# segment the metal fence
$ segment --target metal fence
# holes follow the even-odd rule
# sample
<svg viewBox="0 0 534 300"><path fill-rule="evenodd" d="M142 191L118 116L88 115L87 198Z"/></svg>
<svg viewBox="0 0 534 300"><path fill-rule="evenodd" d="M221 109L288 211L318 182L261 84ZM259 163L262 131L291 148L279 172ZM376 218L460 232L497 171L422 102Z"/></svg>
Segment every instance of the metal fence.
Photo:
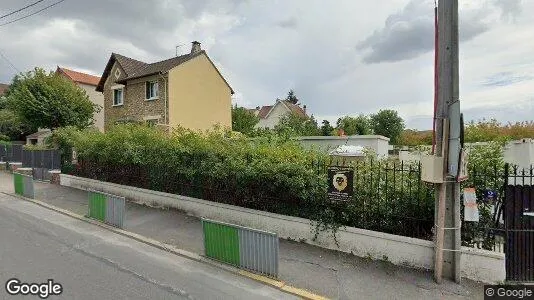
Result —
<svg viewBox="0 0 534 300"><path fill-rule="evenodd" d="M504 253L506 249L506 243L507 239L505 221L506 216L505 213L506 202L510 201L512 195L507 194L510 190L509 186L521 186L526 187L533 186L534 180L534 167L524 169L508 164L497 166L493 166L489 168L481 168L473 165L469 171L468 180L462 183L462 188L474 188L479 214L479 222L462 222L462 244L465 246L494 251ZM461 200L461 217L464 221L464 202ZM463 201L463 192L461 195Z"/></svg>
<svg viewBox="0 0 534 300"><path fill-rule="evenodd" d="M22 157L23 145L21 144L9 144L7 145L0 145L0 161L15 162L20 162L22 161Z"/></svg>
<svg viewBox="0 0 534 300"><path fill-rule="evenodd" d="M274 233L266 232L245 227L210 220L202 218L202 223L204 238L205 255L210 258L236 266L245 269L276 278L278 274L279 250L279 243L278 236Z"/></svg>
<svg viewBox="0 0 534 300"><path fill-rule="evenodd" d="M89 208L88 215L89 217L114 226L119 228L123 228L124 224L125 212L125 198L118 196L97 191L92 190L88 190L88 196Z"/></svg>
<svg viewBox="0 0 534 300"><path fill-rule="evenodd" d="M50 176L49 171L55 169L61 169L61 158L60 151L56 149L49 149L45 150L22 150L22 167L29 167L33 168L33 176L35 180L48 181L50 180Z"/></svg>
<svg viewBox="0 0 534 300"><path fill-rule="evenodd" d="M342 218L337 220L344 225L376 231L424 239L431 240L433 235L432 228L434 224L434 189L432 185L421 181L421 166L417 163L410 163L382 160L368 160L346 161L333 159L316 164L317 171L326 173L327 167L333 164L354 167L354 191L352 199L340 208Z"/></svg>
<svg viewBox="0 0 534 300"><path fill-rule="evenodd" d="M15 194L23 196L29 198L34 198L34 189L33 178L30 176L25 175L18 173L14 173L13 176Z"/></svg>
<svg viewBox="0 0 534 300"><path fill-rule="evenodd" d="M45 150L22 150L22 166L25 167L39 168L56 169L61 169L61 162L60 151L57 149L49 149Z"/></svg>

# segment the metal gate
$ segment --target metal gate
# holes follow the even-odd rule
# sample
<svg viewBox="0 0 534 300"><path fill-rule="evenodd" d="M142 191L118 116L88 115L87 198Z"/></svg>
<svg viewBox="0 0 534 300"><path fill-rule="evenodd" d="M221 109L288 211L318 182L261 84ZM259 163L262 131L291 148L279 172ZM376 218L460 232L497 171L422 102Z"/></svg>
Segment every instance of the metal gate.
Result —
<svg viewBox="0 0 534 300"><path fill-rule="evenodd" d="M523 282L534 282L534 187L531 185L507 185L505 192L506 197L504 206L505 226L507 241L505 249L506 260L506 278L508 281Z"/></svg>
<svg viewBox="0 0 534 300"><path fill-rule="evenodd" d="M55 169L61 169L60 151L56 149L50 149L46 150L22 150L22 167L29 167L33 168L33 179L41 181L50 181L50 175L49 171Z"/></svg>

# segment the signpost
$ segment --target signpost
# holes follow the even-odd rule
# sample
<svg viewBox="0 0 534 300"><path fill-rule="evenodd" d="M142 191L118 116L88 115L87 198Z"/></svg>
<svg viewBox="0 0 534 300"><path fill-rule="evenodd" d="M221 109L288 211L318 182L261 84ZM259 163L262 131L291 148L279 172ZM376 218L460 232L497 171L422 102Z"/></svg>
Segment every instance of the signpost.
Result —
<svg viewBox="0 0 534 300"><path fill-rule="evenodd" d="M351 167L339 166L330 166L328 169L328 187L327 196L330 201L348 201L352 198L353 194L353 183L354 171Z"/></svg>

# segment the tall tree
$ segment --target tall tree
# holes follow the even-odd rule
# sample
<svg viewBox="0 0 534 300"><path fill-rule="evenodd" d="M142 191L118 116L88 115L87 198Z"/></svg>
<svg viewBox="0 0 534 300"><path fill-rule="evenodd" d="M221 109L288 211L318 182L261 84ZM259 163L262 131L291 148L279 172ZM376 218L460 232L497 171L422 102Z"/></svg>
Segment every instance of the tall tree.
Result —
<svg viewBox="0 0 534 300"><path fill-rule="evenodd" d="M399 142L402 131L403 132L405 124L403 119L398 115L397 111L393 110L381 110L376 114L371 115L371 123L374 134L382 135L390 138L391 144L396 144Z"/></svg>
<svg viewBox="0 0 534 300"><path fill-rule="evenodd" d="M336 126L338 130L342 129L346 135L365 135L370 134L371 129L370 125L370 121L368 117L364 115L360 115L355 117L346 116L337 120Z"/></svg>
<svg viewBox="0 0 534 300"><path fill-rule="evenodd" d="M292 88L288 93L288 94L285 100L289 102L294 104L298 104L299 100L296 96L294 91Z"/></svg>
<svg viewBox="0 0 534 300"><path fill-rule="evenodd" d="M32 128L49 128L51 129L66 126L75 126L79 128L84 128L90 126L93 121L92 117L94 112L100 108L90 101L85 91L74 84L64 77L53 72L48 73L44 70L36 67L34 70L23 74L16 75L7 93L7 106Z"/></svg>
<svg viewBox="0 0 534 300"><path fill-rule="evenodd" d="M328 120L323 120L322 123L322 125L320 129L321 135L326 136L330 136L333 134L334 128L333 128Z"/></svg>
<svg viewBox="0 0 534 300"><path fill-rule="evenodd" d="M236 105L232 107L232 130L240 132L249 136L254 130L255 125L259 122L259 118L250 111L242 107L238 107Z"/></svg>

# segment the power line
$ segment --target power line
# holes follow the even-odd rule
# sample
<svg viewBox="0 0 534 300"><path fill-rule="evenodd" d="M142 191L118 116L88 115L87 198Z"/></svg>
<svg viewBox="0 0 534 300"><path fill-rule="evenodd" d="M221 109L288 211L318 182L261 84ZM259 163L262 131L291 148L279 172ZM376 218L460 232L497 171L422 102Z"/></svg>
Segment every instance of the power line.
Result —
<svg viewBox="0 0 534 300"><path fill-rule="evenodd" d="M0 56L15 70L19 73L21 73L21 71L17 68L15 66L0 50Z"/></svg>
<svg viewBox="0 0 534 300"><path fill-rule="evenodd" d="M23 19L27 18L45 10L54 6L60 3L65 1L66 0L61 0L59 1L54 3L39 10L33 13L17 19L1 24L0 23L0 27L10 24Z"/></svg>
<svg viewBox="0 0 534 300"><path fill-rule="evenodd" d="M14 11L11 12L2 16L0 16L0 20L1 19L14 14L28 8L37 4L45 0L40 0L38 1L37 1L31 4Z"/></svg>

